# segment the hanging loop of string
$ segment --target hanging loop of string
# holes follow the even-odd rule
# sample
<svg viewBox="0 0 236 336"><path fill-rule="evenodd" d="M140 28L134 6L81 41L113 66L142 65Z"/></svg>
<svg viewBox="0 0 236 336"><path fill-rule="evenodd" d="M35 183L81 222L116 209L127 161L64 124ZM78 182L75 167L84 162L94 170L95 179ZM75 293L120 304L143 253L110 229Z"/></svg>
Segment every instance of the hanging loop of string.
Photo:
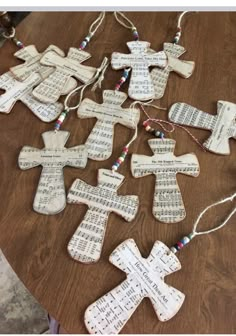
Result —
<svg viewBox="0 0 236 336"><path fill-rule="evenodd" d="M230 219L236 212L236 207L234 208L223 222L217 226L211 229L203 231L196 231L198 225L201 219L206 212L210 209L220 204L223 204L229 201L233 202L232 201L236 198L236 193L234 193L234 194L230 196L212 204L205 208L200 214L194 224L192 232L194 236L199 235L209 234L210 233L218 230L225 226Z"/></svg>
<svg viewBox="0 0 236 336"><path fill-rule="evenodd" d="M173 253L177 253L180 250L186 245L195 237L199 235L203 235L211 233L220 229L224 227L228 222L233 215L236 214L236 205L234 208L222 223L215 227L211 229L202 231L196 231L198 225L201 219L206 212L210 209L220 204L223 204L229 201L233 201L236 197L236 193L234 193L234 194L210 205L205 208L200 214L195 222L193 226L192 232L188 235L179 240L175 245L170 248L170 249Z"/></svg>
<svg viewBox="0 0 236 336"><path fill-rule="evenodd" d="M177 23L177 31L175 36L173 40L174 45L175 44L178 44L182 33L182 30L181 23L184 16L185 15L188 13L189 13L189 11L186 11L182 12L179 16Z"/></svg>
<svg viewBox="0 0 236 336"><path fill-rule="evenodd" d="M105 12L101 12L95 21L91 24L89 28L89 32L88 34L81 43L79 47L79 51L80 50L86 49L85 48L98 29L101 25L105 18L106 13Z"/></svg>
<svg viewBox="0 0 236 336"><path fill-rule="evenodd" d="M139 40L139 35L137 29L131 20L123 13L118 11L117 13L115 10L114 14L116 21L121 25L126 28L131 30L132 31L134 40L137 41ZM121 18L125 20L123 22L119 17L123 17Z"/></svg>

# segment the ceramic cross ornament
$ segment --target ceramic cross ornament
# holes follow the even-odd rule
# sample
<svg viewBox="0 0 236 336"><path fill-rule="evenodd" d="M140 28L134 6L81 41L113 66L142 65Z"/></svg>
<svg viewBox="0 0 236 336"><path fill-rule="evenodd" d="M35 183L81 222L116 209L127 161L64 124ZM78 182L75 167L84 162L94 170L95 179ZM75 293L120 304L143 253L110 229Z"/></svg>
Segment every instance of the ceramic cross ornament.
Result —
<svg viewBox="0 0 236 336"><path fill-rule="evenodd" d="M126 43L131 53L129 54L124 54L116 52L112 53L111 64L114 70L121 69L130 67L132 69L128 92L130 98L137 100L148 100L154 98L154 88L152 80L149 71L149 66L157 66L163 68L167 65L167 58L165 52L149 52L150 43L145 41L134 41Z"/></svg>
<svg viewBox="0 0 236 336"><path fill-rule="evenodd" d="M62 104L57 102L53 104L46 104L42 103L35 99L32 95L32 91L35 86L41 82L41 76L37 73L33 73L25 80L21 82L15 79L11 73L8 72L0 76L0 88L6 91L0 97L0 113L10 113L17 101L20 101L24 104L41 120L45 122L50 122L54 120L58 117L61 112L63 108Z"/></svg>
<svg viewBox="0 0 236 336"><path fill-rule="evenodd" d="M109 261L122 271L126 273L127 277L123 282L92 304L86 309L85 316L85 323L86 327L91 334L105 334L110 335L119 333L135 311L143 299L146 297L150 299L156 314L160 321L166 321L172 318L180 309L185 299L185 295L175 288L165 284L164 277L181 269L181 265L178 259L163 242L156 241L148 258L143 258L140 253L138 248L133 239L128 239L117 247L110 256Z"/></svg>
<svg viewBox="0 0 236 336"><path fill-rule="evenodd" d="M217 115L212 115L202 111L190 105L183 103L176 103L170 107L168 116L170 120L174 122L180 124L200 128L208 130L212 132L211 136L203 143L203 146L210 151L217 154L226 155L230 154L230 150L229 141L230 138L236 139L236 105L230 102L224 101L217 101Z"/></svg>
<svg viewBox="0 0 236 336"><path fill-rule="evenodd" d="M70 48L67 57L63 57L59 55L52 51L47 52L40 60L40 63L43 65L54 67L55 71L41 83L38 87L34 89L33 94L37 99L43 102L48 103L52 103L57 101L62 94L69 80L73 77L86 84L95 74L97 69L93 67L80 64L92 56L83 50L79 50L75 48Z"/></svg>
<svg viewBox="0 0 236 336"><path fill-rule="evenodd" d="M96 118L97 121L85 143L88 151L88 158L95 160L106 160L111 156L113 148L113 141L114 127L117 122L131 129L135 129L139 121L140 116L140 112L138 109L130 108L122 108L121 106L127 98L127 95L123 92L111 90L103 90L103 104L98 104L87 98L83 100L78 109L78 118Z"/></svg>
<svg viewBox="0 0 236 336"><path fill-rule="evenodd" d="M99 169L98 174L98 185L95 187L87 184L83 181L79 179L76 179L69 191L67 199L68 203L80 203L87 204L89 208L84 218L69 243L68 248L68 252L72 258L83 263L93 263L99 260L101 253L109 214L113 212L124 218L125 220L129 222L134 219L138 209L138 196L131 195L125 196L120 196L116 194L124 179L124 176L118 173L105 169Z"/></svg>
<svg viewBox="0 0 236 336"><path fill-rule="evenodd" d="M19 167L23 170L35 167L39 165L43 166L33 205L33 209L38 213L50 215L56 214L62 211L66 205L66 198L63 173L63 169L65 166L69 166L77 168L85 168L87 161L87 154L86 147L83 145L67 148L65 146L70 134L69 132L65 131L55 132L53 131L43 132L42 136L45 146L43 149L39 149L32 147L24 146L20 153L18 161Z"/></svg>
<svg viewBox="0 0 236 336"><path fill-rule="evenodd" d="M165 68L154 68L151 72L151 76L153 83L155 91L155 99L159 99L159 98L163 97L167 84L170 72L174 72L184 78L189 78L193 73L195 65L195 62L191 61L179 60L179 57L186 52L185 48L179 45L171 43L164 43L164 51L166 55L167 59L167 64Z"/></svg>
<svg viewBox="0 0 236 336"><path fill-rule="evenodd" d="M133 154L131 160L131 172L134 177L142 177L147 175L154 174L156 177L153 206L153 216L161 222L170 223L178 222L184 219L186 214L180 190L176 178L176 174L179 173L195 177L199 175L199 163L195 154L187 154L177 157L174 155L174 151L176 142L172 139L150 139L148 142L154 154L153 156Z"/></svg>

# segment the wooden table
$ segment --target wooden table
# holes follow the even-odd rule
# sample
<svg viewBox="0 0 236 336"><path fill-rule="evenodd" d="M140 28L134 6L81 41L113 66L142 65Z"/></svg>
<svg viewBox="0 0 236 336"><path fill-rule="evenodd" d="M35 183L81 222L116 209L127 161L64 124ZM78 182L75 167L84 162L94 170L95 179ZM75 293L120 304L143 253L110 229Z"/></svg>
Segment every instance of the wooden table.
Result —
<svg viewBox="0 0 236 336"><path fill-rule="evenodd" d="M126 275L107 262L109 255L117 245L127 238L134 238L144 256L148 255L156 238L170 246L183 236L191 231L192 225L201 210L209 204L235 192L236 142L231 140L231 156L221 156L203 152L185 132L178 130L168 136L177 140L175 155L195 152L200 162L201 174L196 178L178 175L178 179L187 211L187 218L178 224L162 224L155 220L151 212L155 177L151 176L136 180L130 176L130 155L120 171L127 179L120 189L119 194L137 194L140 198L140 208L135 221L128 223L112 213L110 217L101 260L96 264L87 266L75 262L68 256L66 245L86 212L86 206L68 205L62 213L52 216L39 215L32 210L33 199L39 179L41 167L22 172L18 167L17 160L21 147L27 144L39 148L43 147L41 133L54 127L39 121L22 103L18 103L9 115L0 115L1 208L0 221L0 246L19 277L47 311L58 320L69 333L86 333L83 318L86 307L123 280ZM126 333L236 333L235 311L236 301L236 266L235 262L236 248L235 217L225 228L210 235L197 238L178 255L183 269L168 277L165 281L186 294L186 299L179 313L170 322L162 323L158 321L149 300L145 299L122 331ZM236 33L236 13L212 13L200 12L184 17L181 43L188 51L183 59L196 61L195 74L187 81L172 73L165 96L158 104L168 107L173 103L179 101L188 103L212 114L216 114L216 100L236 101L236 55L235 51ZM27 45L35 44L40 52L53 43L66 51L71 46L77 47L87 33L89 26L98 13L35 13L28 16L17 28L18 37ZM176 32L177 12L127 13L139 29L140 39L149 41L154 49L161 50L163 41L171 41ZM104 24L86 49L94 56L86 63L98 67L104 55L109 56L112 51L128 52L126 42L132 39L131 32L119 25L110 12ZM97 168L110 168L133 131L117 125L114 152L111 158L104 162L89 161L86 169L64 168L66 190L76 178L84 179L89 184L97 185ZM75 113L71 113L63 128L71 131L68 147L84 143L96 120L78 120ZM225 218L232 204L213 210L201 221L201 229L212 227ZM2 74L11 66L19 63L13 56L14 44L7 43L0 50L0 70ZM147 143L150 136L143 129L140 122L139 136L130 152L152 155ZM108 69L102 89L113 88L122 73ZM210 133L192 128L191 132L203 141ZM149 108L148 112L153 116L166 119L167 113ZM86 93L86 96L102 102L102 90L95 93ZM127 84L123 87L127 93Z"/></svg>

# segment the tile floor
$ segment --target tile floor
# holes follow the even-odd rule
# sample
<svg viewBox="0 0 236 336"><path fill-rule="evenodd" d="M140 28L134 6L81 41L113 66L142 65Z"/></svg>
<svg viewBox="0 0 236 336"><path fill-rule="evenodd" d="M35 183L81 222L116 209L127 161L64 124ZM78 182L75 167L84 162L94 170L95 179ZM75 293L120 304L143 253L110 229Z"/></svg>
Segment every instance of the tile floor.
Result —
<svg viewBox="0 0 236 336"><path fill-rule="evenodd" d="M38 303L23 285L7 261L1 250L0 251L0 334L42 334L48 331L47 313Z"/></svg>

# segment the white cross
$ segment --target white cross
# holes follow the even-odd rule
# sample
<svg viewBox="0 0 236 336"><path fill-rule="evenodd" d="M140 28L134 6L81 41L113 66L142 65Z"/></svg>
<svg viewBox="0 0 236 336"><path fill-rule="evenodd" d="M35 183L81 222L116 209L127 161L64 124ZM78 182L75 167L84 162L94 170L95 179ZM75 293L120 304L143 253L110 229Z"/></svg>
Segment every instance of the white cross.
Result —
<svg viewBox="0 0 236 336"><path fill-rule="evenodd" d="M114 70L121 69L131 67L132 69L128 93L130 98L137 100L148 100L154 98L154 89L151 77L149 71L149 66L158 66L163 68L167 65L167 60L165 52L150 53L148 50L150 46L150 43L145 41L134 41L126 43L130 50L131 54L124 54L116 52L112 53L111 64Z"/></svg>
<svg viewBox="0 0 236 336"><path fill-rule="evenodd" d="M0 113L10 113L17 101L20 101L24 104L41 120L45 122L50 122L57 119L63 108L62 104L57 102L53 104L45 104L40 102L33 97L32 94L33 87L40 83L41 79L40 75L37 73L32 73L25 81L21 82L15 79L10 72L8 72L0 76L0 88L7 91L0 96Z"/></svg>
<svg viewBox="0 0 236 336"><path fill-rule="evenodd" d="M65 148L65 144L69 137L70 133L66 131L60 131L56 133L53 131L43 132L42 136L45 146L43 149L39 149L32 147L24 146L20 153L18 162L21 169L24 170L35 167L39 165L43 167L35 197L33 207L36 212L44 214L56 214L62 211L66 205L66 198L63 173L63 168L66 166L70 166L78 168L85 168L87 161L87 154L86 147L82 145L69 148Z"/></svg>
<svg viewBox="0 0 236 336"><path fill-rule="evenodd" d="M83 181L79 179L76 179L69 191L67 199L68 203L87 204L89 208L83 220L74 234L68 245L68 251L71 257L76 260L85 263L92 263L98 261L101 255L102 248L108 219L110 213L114 212L129 222L134 219L138 209L138 197L133 195L123 196L117 195L117 191L124 179L124 176L116 172L113 173L111 170L103 169L99 169L98 174L98 185L95 187L87 184Z"/></svg>
<svg viewBox="0 0 236 336"><path fill-rule="evenodd" d="M71 77L76 77L80 82L86 83L93 77L97 69L93 67L80 64L92 56L83 50L79 50L75 48L70 48L67 57L62 57L54 52L52 51L47 52L41 59L40 62L43 65L54 67L55 71L41 83L38 87L34 89L33 94L36 98L43 102L48 103L56 102L62 94L67 84Z"/></svg>
<svg viewBox="0 0 236 336"><path fill-rule="evenodd" d="M155 99L160 99L164 95L167 83L169 77L169 73L172 71L176 72L179 75L184 78L189 78L193 73L195 66L195 62L191 61L179 60L179 57L186 52L185 48L179 45L171 43L164 43L164 51L167 57L167 66L163 69L158 68L154 68L151 72L151 77L154 85L155 93Z"/></svg>
<svg viewBox="0 0 236 336"><path fill-rule="evenodd" d="M54 72L54 68L40 64L40 60L47 52L51 51L57 54L62 57L65 56L64 52L59 48L51 44L43 53L39 53L34 45L29 45L17 51L14 55L19 59L25 61L24 63L10 68L11 72L15 78L21 81L25 81L30 75L36 72L40 74L43 79L47 78L50 74ZM66 95L77 86L76 79L70 78L61 95Z"/></svg>
<svg viewBox="0 0 236 336"><path fill-rule="evenodd" d="M181 269L181 265L178 259L163 242L156 241L148 258L143 258L140 253L138 248L133 239L128 239L121 244L114 250L109 259L110 262L127 274L127 278L120 284L88 307L85 312L85 324L88 330L92 334L118 334L130 318L144 298L148 297L151 301L157 316L160 321L166 321L172 318L180 309L185 299L185 295L173 287L164 283L164 277Z"/></svg>
<svg viewBox="0 0 236 336"><path fill-rule="evenodd" d="M128 108L122 108L121 106L128 96L125 93L111 90L103 90L103 104L98 104L87 98L83 100L78 110L78 118L96 118L97 121L85 143L88 150L88 158L95 160L106 160L111 156L113 147L113 141L114 127L117 122L127 127L134 129L138 124L140 116L140 112L138 109Z"/></svg>
<svg viewBox="0 0 236 336"><path fill-rule="evenodd" d="M208 149L208 150L217 154L227 155L230 154L230 150L229 141L230 138L236 139L236 104L225 101L217 101L217 115L212 115L202 111L190 105L183 103L176 103L170 107L168 116L170 120L176 123L180 124L204 129L209 130L212 132L211 136L204 142L203 146Z"/></svg>
<svg viewBox="0 0 236 336"><path fill-rule="evenodd" d="M153 206L153 214L155 218L162 222L169 223L178 222L182 220L186 215L181 193L176 178L176 174L179 173L196 177L199 175L199 163L195 154L187 154L177 157L173 154L176 142L172 139L152 139L147 142L155 155L151 156L133 154L131 160L131 172L134 177L142 177L147 175L154 174L156 177Z"/></svg>

